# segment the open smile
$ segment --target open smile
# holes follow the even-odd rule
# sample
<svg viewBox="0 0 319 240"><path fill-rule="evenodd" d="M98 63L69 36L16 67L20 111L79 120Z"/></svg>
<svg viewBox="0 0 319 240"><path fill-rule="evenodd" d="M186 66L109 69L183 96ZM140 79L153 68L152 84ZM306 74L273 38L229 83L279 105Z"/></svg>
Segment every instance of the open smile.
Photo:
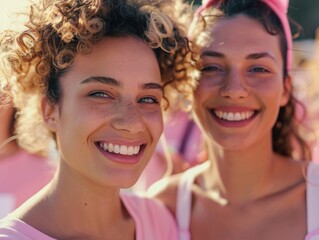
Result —
<svg viewBox="0 0 319 240"><path fill-rule="evenodd" d="M251 111L235 112L229 112L218 110L214 110L214 114L220 119L222 119L228 121L238 121L249 120L255 113L255 111Z"/></svg>
<svg viewBox="0 0 319 240"><path fill-rule="evenodd" d="M128 156L137 155L140 151L140 150L143 145L130 146L114 144L110 143L103 142L99 142L99 146L105 151L112 153L123 155L130 155Z"/></svg>
<svg viewBox="0 0 319 240"><path fill-rule="evenodd" d="M230 111L217 109L210 109L209 111L213 117L217 122L223 126L230 127L242 127L248 124L256 117L259 112L260 111L254 110L234 110Z"/></svg>
<svg viewBox="0 0 319 240"><path fill-rule="evenodd" d="M111 143L109 142L100 141L95 143L95 144L101 153L108 159L114 162L121 163L130 164L134 164L140 161L143 153L146 147L146 144L136 145L123 145Z"/></svg>

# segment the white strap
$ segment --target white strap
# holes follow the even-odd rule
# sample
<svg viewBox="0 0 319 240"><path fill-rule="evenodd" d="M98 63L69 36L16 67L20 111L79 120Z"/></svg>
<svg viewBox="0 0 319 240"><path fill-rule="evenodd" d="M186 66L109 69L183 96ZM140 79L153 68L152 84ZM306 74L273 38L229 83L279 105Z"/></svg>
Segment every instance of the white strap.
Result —
<svg viewBox="0 0 319 240"><path fill-rule="evenodd" d="M319 229L319 165L318 165L314 163L310 163L308 167L307 176L307 221L308 233L309 233L316 229Z"/></svg>
<svg viewBox="0 0 319 240"><path fill-rule="evenodd" d="M209 165L209 161L204 162L206 163L201 164L190 169L184 172L181 177L178 188L177 197L176 217L179 230L179 240L189 240L190 238L189 228L190 222L191 213L192 191L191 191L195 178L206 169Z"/></svg>

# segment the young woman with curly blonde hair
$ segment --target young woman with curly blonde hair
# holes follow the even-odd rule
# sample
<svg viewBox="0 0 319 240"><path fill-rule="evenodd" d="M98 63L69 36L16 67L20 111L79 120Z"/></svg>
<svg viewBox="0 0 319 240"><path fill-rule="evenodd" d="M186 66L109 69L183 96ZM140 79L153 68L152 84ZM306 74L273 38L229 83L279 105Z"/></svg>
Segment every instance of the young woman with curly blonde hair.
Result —
<svg viewBox="0 0 319 240"><path fill-rule="evenodd" d="M7 33L2 53L3 60L2 71L6 71L6 78L1 79L1 86L11 97L18 111L17 133L20 145L31 151L45 151L52 139L56 144L61 159L56 175L50 183L21 207L0 221L0 238L17 239L155 239L176 239L175 224L170 214L159 202L120 191L133 185L137 180L151 156L163 129L162 114L162 105L167 101L165 87L183 75L182 61L189 54L187 41L180 26L172 20L175 9L171 1L115 0L45 0L38 4L33 4L26 30L20 33Z"/></svg>

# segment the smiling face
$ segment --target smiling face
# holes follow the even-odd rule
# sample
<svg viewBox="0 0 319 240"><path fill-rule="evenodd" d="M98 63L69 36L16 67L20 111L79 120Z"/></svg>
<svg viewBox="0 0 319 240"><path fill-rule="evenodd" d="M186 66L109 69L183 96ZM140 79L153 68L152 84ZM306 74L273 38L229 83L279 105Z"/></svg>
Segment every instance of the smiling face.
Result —
<svg viewBox="0 0 319 240"><path fill-rule="evenodd" d="M271 147L271 130L278 116L279 108L287 103L289 95L284 88L283 63L278 36L270 35L260 23L244 15L237 15L231 18L219 19L213 27L212 32L213 42L201 51L201 77L197 88L194 93L194 109L197 120L206 133L208 138L212 139L224 148L229 150L244 149L263 142Z"/></svg>
<svg viewBox="0 0 319 240"><path fill-rule="evenodd" d="M62 171L74 177L82 177L105 186L122 187L128 187L135 183L151 156L163 129L161 102L163 93L159 68L156 58L152 50L142 41L132 37L122 37L112 38L106 37L93 47L93 52L88 55L77 55L71 68L59 81L61 85L61 98L58 104L52 105L46 103L44 109L46 122L49 128L56 133L56 137L62 160L61 165Z"/></svg>

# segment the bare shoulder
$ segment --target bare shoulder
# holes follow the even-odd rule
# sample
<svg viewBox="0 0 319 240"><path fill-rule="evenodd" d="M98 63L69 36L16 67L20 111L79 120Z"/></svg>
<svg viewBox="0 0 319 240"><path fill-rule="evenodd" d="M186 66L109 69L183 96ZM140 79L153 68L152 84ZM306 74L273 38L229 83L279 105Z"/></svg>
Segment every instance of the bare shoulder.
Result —
<svg viewBox="0 0 319 240"><path fill-rule="evenodd" d="M148 196L153 197L163 202L173 215L175 216L177 193L179 182L180 182L181 174L177 174L172 176L166 177L158 181L151 186L147 192Z"/></svg>
<svg viewBox="0 0 319 240"><path fill-rule="evenodd" d="M49 217L53 214L47 206L46 202L48 198L46 192L46 188L48 187L44 187L44 188L30 198L24 203L9 215L15 219L19 219L28 224L38 229L42 229L42 226L46 226L49 221L48 215Z"/></svg>

